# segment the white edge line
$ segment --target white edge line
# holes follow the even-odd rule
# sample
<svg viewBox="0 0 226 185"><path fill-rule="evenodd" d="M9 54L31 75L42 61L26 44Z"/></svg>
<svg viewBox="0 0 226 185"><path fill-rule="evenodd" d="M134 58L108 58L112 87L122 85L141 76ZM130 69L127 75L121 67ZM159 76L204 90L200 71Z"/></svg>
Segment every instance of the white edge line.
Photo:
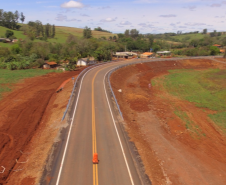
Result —
<svg viewBox="0 0 226 185"><path fill-rule="evenodd" d="M64 162L66 154L66 153L68 146L69 140L71 133L72 128L74 120L75 113L77 108L78 102L78 101L80 94L82 83L84 78L89 71L94 69L98 67L100 66L98 66L90 69L84 74L82 79L81 82L78 95L77 97L76 104L75 106L73 115L72 120L71 122L69 131L65 147L61 163L57 179L56 185L59 185L59 183L61 175Z"/></svg>
<svg viewBox="0 0 226 185"><path fill-rule="evenodd" d="M115 69L112 69L108 71L105 75L103 81L105 93L109 108L111 115L114 125L118 138L121 148L123 155L127 168L129 175L132 185L134 185L133 179L131 174L130 170L126 157L122 144L118 131L116 125L113 115L109 102L108 97L106 92L105 81L106 76L109 71L113 70Z"/></svg>

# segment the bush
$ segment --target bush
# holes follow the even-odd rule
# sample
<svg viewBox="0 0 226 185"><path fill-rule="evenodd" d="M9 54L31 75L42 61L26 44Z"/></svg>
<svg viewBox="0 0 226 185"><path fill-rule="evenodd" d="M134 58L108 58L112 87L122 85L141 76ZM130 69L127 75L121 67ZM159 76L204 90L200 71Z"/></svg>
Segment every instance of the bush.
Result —
<svg viewBox="0 0 226 185"><path fill-rule="evenodd" d="M6 30L5 36L7 37L5 38L8 38L14 35L14 32L10 30Z"/></svg>
<svg viewBox="0 0 226 185"><path fill-rule="evenodd" d="M11 48L12 53L17 54L21 53L22 49L20 48L18 44L14 44Z"/></svg>
<svg viewBox="0 0 226 185"><path fill-rule="evenodd" d="M3 56L1 57L8 56L10 54L10 50L9 49L4 47L0 47L0 57Z"/></svg>
<svg viewBox="0 0 226 185"><path fill-rule="evenodd" d="M220 53L220 49L219 48L215 46L211 46L210 49L210 55L216 55Z"/></svg>

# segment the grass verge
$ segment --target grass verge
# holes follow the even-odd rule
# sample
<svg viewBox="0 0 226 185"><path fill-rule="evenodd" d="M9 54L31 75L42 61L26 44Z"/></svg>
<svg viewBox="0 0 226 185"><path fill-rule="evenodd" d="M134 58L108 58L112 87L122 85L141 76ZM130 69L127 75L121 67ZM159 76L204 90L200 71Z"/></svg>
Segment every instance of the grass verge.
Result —
<svg viewBox="0 0 226 185"><path fill-rule="evenodd" d="M180 70L169 70L170 74L166 76L163 80L163 84L165 89L171 94L180 98L181 99L186 100L193 103L198 107L203 108L207 108L211 110L217 111L217 113L208 115L218 126L224 130L226 129L226 82L225 84L226 76L226 70L214 69L203 70L201 71L199 70L184 69ZM190 123L187 114L177 110L173 112L185 122L187 127L192 124ZM156 82L151 82L154 83Z"/></svg>

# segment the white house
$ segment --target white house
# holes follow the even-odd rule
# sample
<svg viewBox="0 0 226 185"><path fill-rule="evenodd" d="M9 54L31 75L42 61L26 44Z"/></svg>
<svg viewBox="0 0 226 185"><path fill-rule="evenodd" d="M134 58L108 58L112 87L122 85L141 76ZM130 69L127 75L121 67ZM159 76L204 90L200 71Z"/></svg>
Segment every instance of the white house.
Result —
<svg viewBox="0 0 226 185"><path fill-rule="evenodd" d="M77 62L77 66L87 66L87 61L83 59L79 59Z"/></svg>

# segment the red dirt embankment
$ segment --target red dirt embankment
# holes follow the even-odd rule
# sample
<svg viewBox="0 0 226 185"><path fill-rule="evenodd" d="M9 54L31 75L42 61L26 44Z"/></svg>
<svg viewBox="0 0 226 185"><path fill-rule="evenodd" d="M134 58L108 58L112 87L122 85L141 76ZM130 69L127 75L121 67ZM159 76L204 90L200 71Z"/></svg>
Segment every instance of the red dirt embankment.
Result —
<svg viewBox="0 0 226 185"><path fill-rule="evenodd" d="M154 185L167 184L173 184L177 185L184 184L188 185L207 184L221 185L226 184L226 137L214 123L208 118L208 114L214 112L206 109L204 110L191 103L180 99L171 95L159 84L156 86L150 86L151 80L156 77L164 77L169 69L194 69L201 70L211 68L217 68L226 69L226 64L216 62L216 60L200 59L194 59L192 60L170 61L144 63L122 68L113 73L111 77L111 82L116 96L121 108L126 124L126 128L131 139L135 144L144 164L146 172ZM180 107L180 110L186 112L190 119L197 125L200 132L202 131L205 135L199 135L186 128L182 120L174 114L175 107ZM122 89L122 93L118 92L118 89Z"/></svg>
<svg viewBox="0 0 226 185"><path fill-rule="evenodd" d="M0 140L1 138L0 147L0 168L2 165L5 169L5 173L0 173L0 185L7 184L16 185L20 183L18 174L26 176L24 165L25 166L29 163L35 165L37 159L31 161L31 155L34 152L41 152L36 150L36 146L29 146L29 144L35 135L37 136L36 132L39 131L38 140L43 132L40 128L44 128L46 122L49 118L48 117L52 110L57 107L57 104L53 105L57 96L56 91L59 86L66 80L79 74L81 70L78 71L59 73L52 73L44 76L27 79L22 84L17 84L15 90L4 97L0 102ZM62 113L67 104L65 97L60 97L64 100L63 107L59 107ZM35 179L29 179L22 181L27 183L22 183L23 185L28 184ZM42 149L40 146L39 150L46 150L44 145ZM69 95L73 87L70 87ZM44 112L46 120L43 120ZM43 163L39 164L36 164L42 167ZM15 179L13 183L11 179ZM39 141L36 141L37 146ZM50 145L53 144L53 140Z"/></svg>

